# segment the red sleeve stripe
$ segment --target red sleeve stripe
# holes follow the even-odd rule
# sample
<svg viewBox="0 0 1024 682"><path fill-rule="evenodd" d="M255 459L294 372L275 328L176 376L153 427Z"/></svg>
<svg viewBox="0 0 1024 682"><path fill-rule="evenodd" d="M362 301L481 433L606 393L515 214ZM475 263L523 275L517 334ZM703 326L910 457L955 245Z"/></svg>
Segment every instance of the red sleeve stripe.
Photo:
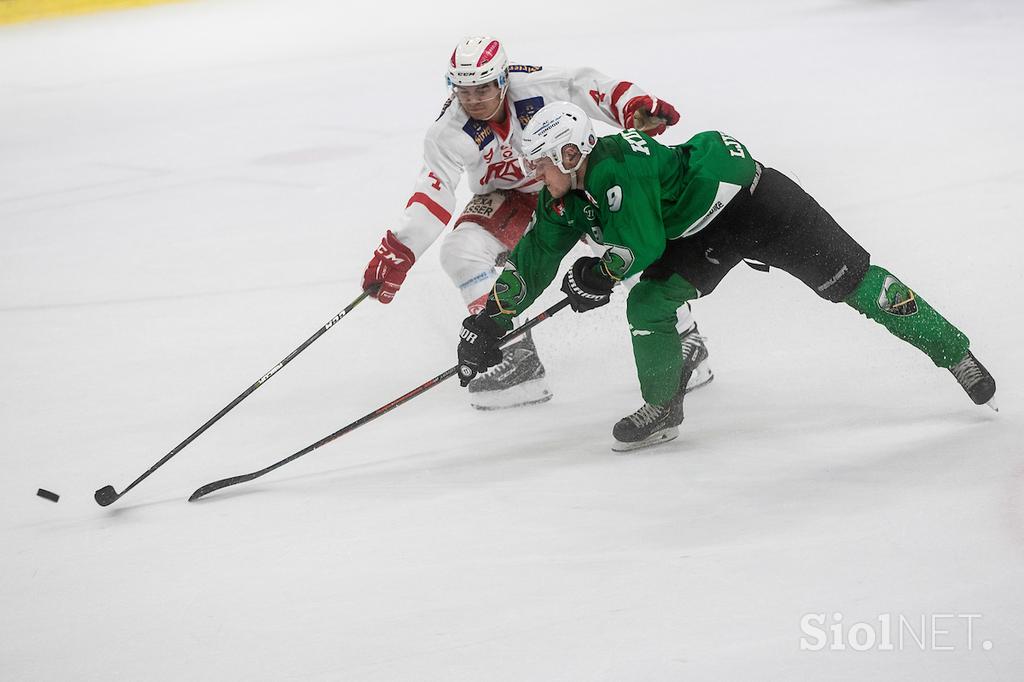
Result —
<svg viewBox="0 0 1024 682"><path fill-rule="evenodd" d="M618 101L627 90L634 85L630 82L622 81L613 90L610 103L612 112L617 121L622 125L622 121L618 109Z"/></svg>
<svg viewBox="0 0 1024 682"><path fill-rule="evenodd" d="M433 216L446 225L450 222L452 215L439 204L428 196L420 191L412 195L412 196L407 204L406 209L414 203L418 203L424 206Z"/></svg>

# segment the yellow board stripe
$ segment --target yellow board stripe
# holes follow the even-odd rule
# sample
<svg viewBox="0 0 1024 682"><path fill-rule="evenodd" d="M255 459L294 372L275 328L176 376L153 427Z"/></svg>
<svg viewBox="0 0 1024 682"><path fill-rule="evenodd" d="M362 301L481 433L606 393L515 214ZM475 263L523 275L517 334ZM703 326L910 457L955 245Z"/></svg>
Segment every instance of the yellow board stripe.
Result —
<svg viewBox="0 0 1024 682"><path fill-rule="evenodd" d="M107 10L123 9L171 2L176 0L0 0L0 25L46 18L72 15Z"/></svg>

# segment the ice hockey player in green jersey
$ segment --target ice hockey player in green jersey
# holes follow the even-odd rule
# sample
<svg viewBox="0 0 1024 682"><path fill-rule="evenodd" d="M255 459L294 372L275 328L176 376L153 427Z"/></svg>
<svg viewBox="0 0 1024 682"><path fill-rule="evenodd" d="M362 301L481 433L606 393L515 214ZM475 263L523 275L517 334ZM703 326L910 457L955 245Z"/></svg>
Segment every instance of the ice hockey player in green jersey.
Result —
<svg viewBox="0 0 1024 682"><path fill-rule="evenodd" d="M627 298L627 315L644 406L614 425L615 450L630 450L674 439L683 418L683 390L695 358L684 357L675 328L675 310L695 298L709 295L726 274L743 259L755 260L794 275L827 301L845 303L925 353L939 367L948 368L976 405L994 402L995 380L970 351L968 338L893 274L870 262L869 255L816 201L785 175L756 161L741 142L718 131L702 132L679 146L664 146L634 129L597 139L587 115L572 103L552 103L538 111L524 131L523 150L536 175L545 181L532 226L511 253L482 313L464 319L458 352L462 381L500 361L499 338L512 328L512 318L525 311L555 277L561 261L583 234L607 247L602 257L580 257L564 276L561 288L577 313L607 304L615 283L642 272Z"/></svg>

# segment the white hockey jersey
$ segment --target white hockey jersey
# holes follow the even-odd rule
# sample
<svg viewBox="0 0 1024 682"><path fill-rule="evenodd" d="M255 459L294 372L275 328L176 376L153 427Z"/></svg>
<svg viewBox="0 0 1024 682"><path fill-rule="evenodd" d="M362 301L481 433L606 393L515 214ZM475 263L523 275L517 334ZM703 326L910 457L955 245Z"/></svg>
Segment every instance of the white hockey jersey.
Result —
<svg viewBox="0 0 1024 682"><path fill-rule="evenodd" d="M540 180L525 175L520 159L522 131L535 113L550 102L569 101L578 105L592 118L622 128L622 110L632 98L648 94L630 82L612 79L591 68L567 69L511 64L504 106L507 116L503 124L478 121L467 116L454 94L450 96L437 120L428 131L424 143L424 164L403 215L393 233L419 258L440 235L451 220L456 204L455 191L463 175L467 176L471 191L476 194L511 189L527 192L538 192L542 186Z"/></svg>

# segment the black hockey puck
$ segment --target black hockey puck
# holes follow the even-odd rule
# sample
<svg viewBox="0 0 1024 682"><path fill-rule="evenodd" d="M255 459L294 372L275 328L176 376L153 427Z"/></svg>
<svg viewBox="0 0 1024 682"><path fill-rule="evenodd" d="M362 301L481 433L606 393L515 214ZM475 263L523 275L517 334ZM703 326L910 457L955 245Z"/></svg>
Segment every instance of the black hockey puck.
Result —
<svg viewBox="0 0 1024 682"><path fill-rule="evenodd" d="M38 496L56 503L59 499L59 495L47 490L40 488L37 492Z"/></svg>

